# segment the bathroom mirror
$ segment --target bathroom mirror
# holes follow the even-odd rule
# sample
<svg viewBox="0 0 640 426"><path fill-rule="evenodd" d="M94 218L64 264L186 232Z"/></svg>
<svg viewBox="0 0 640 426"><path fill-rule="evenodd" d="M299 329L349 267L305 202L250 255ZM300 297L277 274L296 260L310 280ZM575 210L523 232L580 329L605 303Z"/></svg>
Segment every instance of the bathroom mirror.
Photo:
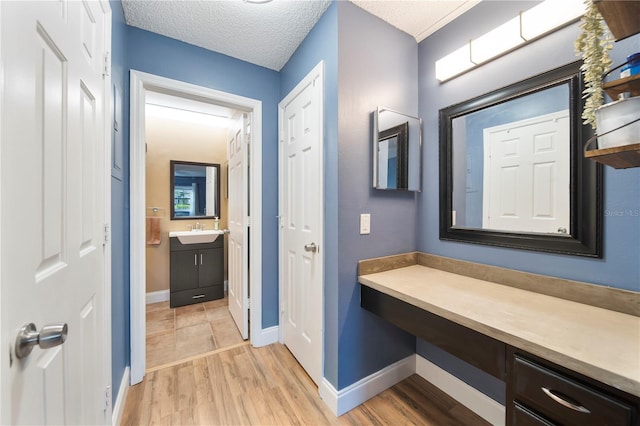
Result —
<svg viewBox="0 0 640 426"><path fill-rule="evenodd" d="M215 218L220 216L220 164L178 161L170 160L170 175L171 179L170 186L171 214L171 219Z"/></svg>
<svg viewBox="0 0 640 426"><path fill-rule="evenodd" d="M583 85L579 69L580 63L576 62L473 99L440 110L440 239L601 258L601 166L583 157L583 144L592 134L591 127L581 124Z"/></svg>
<svg viewBox="0 0 640 426"><path fill-rule="evenodd" d="M379 106L373 114L373 187L377 189L388 190L420 191L421 177L421 142L422 124L421 119L414 117Z"/></svg>

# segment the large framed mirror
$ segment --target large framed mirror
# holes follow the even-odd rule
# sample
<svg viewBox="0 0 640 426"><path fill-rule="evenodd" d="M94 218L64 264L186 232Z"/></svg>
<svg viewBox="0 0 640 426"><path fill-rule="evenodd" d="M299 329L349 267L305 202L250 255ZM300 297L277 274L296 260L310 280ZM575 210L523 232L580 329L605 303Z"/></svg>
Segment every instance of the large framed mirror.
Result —
<svg viewBox="0 0 640 426"><path fill-rule="evenodd" d="M487 94L440 110L440 239L590 257L601 257L601 221L602 215L601 166L583 157L583 145L593 133L590 127L582 124L582 80L578 61Z"/></svg>
<svg viewBox="0 0 640 426"><path fill-rule="evenodd" d="M421 146L422 120L384 107L378 107L373 114L373 185L374 189L389 190L420 191L421 179Z"/></svg>
<svg viewBox="0 0 640 426"><path fill-rule="evenodd" d="M170 184L171 220L202 218L209 218L220 217L220 165L212 163L202 163L170 160Z"/></svg>

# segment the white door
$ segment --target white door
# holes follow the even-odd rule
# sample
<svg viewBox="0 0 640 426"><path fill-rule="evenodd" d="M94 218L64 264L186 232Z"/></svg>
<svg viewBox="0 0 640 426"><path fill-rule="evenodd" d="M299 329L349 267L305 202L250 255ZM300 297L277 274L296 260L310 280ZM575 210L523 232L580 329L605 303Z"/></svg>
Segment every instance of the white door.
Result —
<svg viewBox="0 0 640 426"><path fill-rule="evenodd" d="M248 195L244 191L249 181L248 176L248 138L247 129L250 128L249 115L245 113L235 117L235 125L230 131L230 137L228 149L229 162L228 179L229 190L228 209L228 226L230 231L228 241L228 288L229 310L243 338L248 339L248 275L244 268L248 261L248 218L249 214Z"/></svg>
<svg viewBox="0 0 640 426"><path fill-rule="evenodd" d="M281 339L315 382L319 385L322 375L323 345L322 341L323 299L323 166L322 158L323 140L323 83L322 62L279 104L279 128L280 136L279 159L280 261Z"/></svg>
<svg viewBox="0 0 640 426"><path fill-rule="evenodd" d="M105 216L105 116L109 114L104 105L105 93L103 75L105 51L110 46L110 13L107 3L70 1L16 2L0 1L3 80L2 92L1 185L2 349L4 353L1 369L2 424L103 424L110 421L106 400L105 358L111 349L105 338L105 250L103 232ZM20 328L33 322L38 330L53 323L67 323L68 335L64 344L45 349L36 345L30 354L18 360L15 351L7 357Z"/></svg>
<svg viewBox="0 0 640 426"><path fill-rule="evenodd" d="M484 149L485 153L483 195L483 228L521 232L552 233L569 233L570 202L569 189L570 181L569 168L557 166L567 164L570 160L570 141L569 110L558 112L490 128L484 130Z"/></svg>

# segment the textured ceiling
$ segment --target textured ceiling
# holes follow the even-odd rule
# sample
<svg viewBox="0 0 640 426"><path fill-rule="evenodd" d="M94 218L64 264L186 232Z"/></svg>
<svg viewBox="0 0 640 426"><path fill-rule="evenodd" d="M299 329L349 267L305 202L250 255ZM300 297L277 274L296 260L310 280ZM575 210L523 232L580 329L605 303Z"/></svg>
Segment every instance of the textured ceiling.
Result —
<svg viewBox="0 0 640 426"><path fill-rule="evenodd" d="M480 0L446 0L442 1L428 0L351 0L355 5L384 20L399 29L411 35L419 42L480 2Z"/></svg>
<svg viewBox="0 0 640 426"><path fill-rule="evenodd" d="M123 0L122 3L127 24L278 71L282 68L330 4L332 0L276 0L266 3L258 4L243 0ZM475 5L480 0L353 0L354 4L386 21L420 41Z"/></svg>

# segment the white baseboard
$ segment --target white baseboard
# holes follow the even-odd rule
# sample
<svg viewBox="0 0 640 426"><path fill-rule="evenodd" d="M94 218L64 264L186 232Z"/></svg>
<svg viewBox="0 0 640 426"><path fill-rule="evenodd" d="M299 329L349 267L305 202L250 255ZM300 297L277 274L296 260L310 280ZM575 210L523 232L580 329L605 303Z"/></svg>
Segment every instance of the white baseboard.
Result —
<svg viewBox="0 0 640 426"><path fill-rule="evenodd" d="M343 389L337 391L330 382L323 378L319 386L319 392L321 397L333 413L337 416L341 415L356 407L364 402L403 380L415 373L416 363L416 358L414 354L383 369L378 371Z"/></svg>
<svg viewBox="0 0 640 426"><path fill-rule="evenodd" d="M437 387L493 425L497 426L501 426L505 425L505 407L491 398L424 358L416 354L416 368L415 373Z"/></svg>
<svg viewBox="0 0 640 426"><path fill-rule="evenodd" d="M146 293L146 304L158 303L161 302L168 301L170 297L170 293L169 290L164 290L160 291L150 292Z"/></svg>
<svg viewBox="0 0 640 426"><path fill-rule="evenodd" d="M251 343L253 347L259 347L268 345L274 343L278 342L278 326L273 326L265 329L262 329L260 335L254 335L256 334L250 336Z"/></svg>
<svg viewBox="0 0 640 426"><path fill-rule="evenodd" d="M116 401L113 407L112 416L112 425L119 426L121 423L123 413L127 395L128 394L130 379L130 369L127 365L123 374L123 375L118 392Z"/></svg>

